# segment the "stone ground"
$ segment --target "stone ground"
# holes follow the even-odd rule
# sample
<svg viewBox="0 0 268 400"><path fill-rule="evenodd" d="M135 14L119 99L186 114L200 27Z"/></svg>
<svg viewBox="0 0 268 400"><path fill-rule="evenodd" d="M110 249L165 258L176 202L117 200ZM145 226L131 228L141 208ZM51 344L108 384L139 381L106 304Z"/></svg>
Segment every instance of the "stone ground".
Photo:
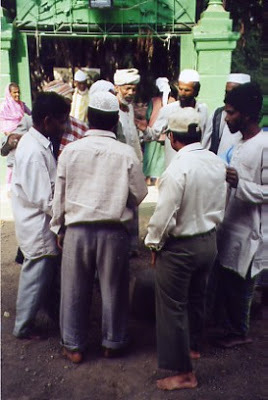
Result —
<svg viewBox="0 0 268 400"><path fill-rule="evenodd" d="M264 370L263 363L264 349L267 342L267 322L259 318L251 321L251 334L254 340L253 344L228 350L219 349L211 345L208 340L205 342L201 360L193 362L199 384L197 389L168 392L159 391L155 384L156 379L165 375L165 371L157 370L154 316L153 317L153 302L152 281L153 271L150 267L150 255L141 243L141 252L139 257L131 260L132 304L129 327L131 342L128 354L122 358L112 359L101 358L100 347L100 319L101 301L98 286L95 287L91 315L91 337L89 351L84 362L80 365L73 365L61 357L59 344L60 336L57 327L48 320L45 314L39 313L38 323L50 332L49 339L38 342L17 339L12 336L15 314L15 305L20 267L14 261L17 246L14 233L14 225L8 199L2 189L1 200L2 285L1 298L2 336L2 368L1 395L3 400L115 400L120 399L129 400L264 400L268 398L264 390ZM144 236L148 219L152 212L157 196L157 191L151 187L149 196L141 206L140 215L141 236Z"/></svg>

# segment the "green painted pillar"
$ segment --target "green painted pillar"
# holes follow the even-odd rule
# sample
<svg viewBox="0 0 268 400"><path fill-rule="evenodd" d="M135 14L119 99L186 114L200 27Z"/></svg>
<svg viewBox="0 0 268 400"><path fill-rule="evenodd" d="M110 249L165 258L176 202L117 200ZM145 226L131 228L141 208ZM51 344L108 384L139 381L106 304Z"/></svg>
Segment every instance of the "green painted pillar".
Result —
<svg viewBox="0 0 268 400"><path fill-rule="evenodd" d="M31 90L30 73L30 67L28 51L27 36L26 34L18 31L16 31L16 41L15 46L16 50L13 55L12 61L16 66L16 71L17 81L20 87L21 93L21 98L27 105L31 110L32 106Z"/></svg>
<svg viewBox="0 0 268 400"><path fill-rule="evenodd" d="M197 25L193 29L192 33L196 54L196 68L200 74L201 88L199 96L199 100L205 102L211 111L223 104L226 80L227 77L230 72L232 51L235 48L240 35L236 32L232 32L232 20L230 19L229 12L225 11L222 5L222 1L210 0L208 6Z"/></svg>
<svg viewBox="0 0 268 400"><path fill-rule="evenodd" d="M194 69L196 68L197 56L194 45L193 36L192 32L185 34L181 35L180 40L180 72L184 69Z"/></svg>
<svg viewBox="0 0 268 400"><path fill-rule="evenodd" d="M1 60L0 83L0 101L3 101L4 95L5 87L12 81L10 57L13 37L13 26L6 17L3 12L3 8L0 6L1 28Z"/></svg>

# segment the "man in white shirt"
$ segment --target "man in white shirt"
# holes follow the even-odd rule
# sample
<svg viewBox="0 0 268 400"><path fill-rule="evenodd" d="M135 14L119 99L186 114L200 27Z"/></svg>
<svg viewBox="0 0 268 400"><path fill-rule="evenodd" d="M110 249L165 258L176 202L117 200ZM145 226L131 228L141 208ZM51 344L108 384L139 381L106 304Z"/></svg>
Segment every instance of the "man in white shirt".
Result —
<svg viewBox="0 0 268 400"><path fill-rule="evenodd" d="M74 76L74 79L76 87L74 91L73 96L71 110L70 115L75 118L83 122L87 122L87 112L89 97L89 93L87 83L87 75L81 70L77 70Z"/></svg>
<svg viewBox="0 0 268 400"><path fill-rule="evenodd" d="M137 84L139 83L140 79L139 71L134 68L131 69L117 69L114 75L114 82L120 109L119 110L119 120L121 124L123 141L133 148L141 164L143 157L139 137L137 128L135 123L133 103L136 92ZM133 218L129 225L131 236L130 256L134 256L138 255L139 235L138 208L135 208Z"/></svg>
<svg viewBox="0 0 268 400"><path fill-rule="evenodd" d="M104 356L109 357L115 355L127 346L129 263L129 234L126 227L133 216L133 207L138 206L147 193L140 163L131 147L118 141L114 132L118 121L119 107L117 97L110 93L98 92L91 96L88 111L90 129L82 139L66 146L59 158L51 228L60 238L65 229L62 259L62 266L60 322L63 350L63 354L74 363L80 363L88 344L89 328L88 330L89 314L95 269L98 273L102 298L102 341Z"/></svg>
<svg viewBox="0 0 268 400"><path fill-rule="evenodd" d="M218 342L221 346L227 348L252 342L252 338L248 338L250 310L256 276L263 269L262 249L264 238L263 233L265 229L262 212L262 206L267 200L268 187L262 183L263 155L264 150L268 148L268 136L266 132L262 131L258 124L260 114L262 106L262 95L259 86L250 82L236 87L226 95L225 102L226 121L231 133L241 131L242 137L238 143L233 149L230 164L227 170L227 180L229 187L228 200L224 219L217 233L219 268L219 284L216 293L218 297L217 301L218 313L223 309L225 313L222 321L225 334Z"/></svg>
<svg viewBox="0 0 268 400"><path fill-rule="evenodd" d="M23 135L18 144L15 156L12 184L12 206L15 223L16 234L18 242L24 256L24 260L21 271L17 299L14 335L19 338L38 338L33 326L34 318L49 292L55 271L55 257L58 253L55 236L49 229L49 225L52 213L52 200L54 191L56 172L56 164L50 139L54 136L61 136L65 130L70 108L62 96L52 93L40 93L37 98L32 111L33 127Z"/></svg>
<svg viewBox="0 0 268 400"><path fill-rule="evenodd" d="M155 212L151 218L148 227L148 233L145 239L145 243L152 251L153 259L157 253L156 274L156 322L158 363L160 368L178 371L176 375L156 381L159 389L170 390L197 387L197 381L192 368L191 358L200 358L200 344L204 319L204 302L207 278L216 256L216 227L223 219L226 195L225 168L223 161L212 153L202 147L200 142L201 134L199 113L192 108L186 107L169 118L167 135L176 154L172 161L161 177L159 188L159 196Z"/></svg>
<svg viewBox="0 0 268 400"><path fill-rule="evenodd" d="M202 137L202 142L201 142L203 146L216 154L220 155L224 153L233 146L238 143L242 136L240 132L237 132L233 134L231 133L225 120L226 114L223 107L219 107L214 111L210 117L204 133ZM247 83L251 81L250 75L241 73L231 73L228 77L226 82L226 86L225 93L227 93L236 87L242 84Z"/></svg>
<svg viewBox="0 0 268 400"><path fill-rule="evenodd" d="M163 131L166 129L169 117L180 112L185 107L191 107L197 111L200 115L200 121L202 133L205 131L208 120L208 108L206 104L198 102L196 99L199 93L200 87L200 78L197 71L190 69L186 69L180 72L178 80L178 101L168 104L161 109L157 118L152 127L144 127L142 122L136 119L136 123L139 129L143 131L145 141L157 140L161 139L165 140L165 160L166 166L168 166L176 153L172 147L168 138L162 135Z"/></svg>

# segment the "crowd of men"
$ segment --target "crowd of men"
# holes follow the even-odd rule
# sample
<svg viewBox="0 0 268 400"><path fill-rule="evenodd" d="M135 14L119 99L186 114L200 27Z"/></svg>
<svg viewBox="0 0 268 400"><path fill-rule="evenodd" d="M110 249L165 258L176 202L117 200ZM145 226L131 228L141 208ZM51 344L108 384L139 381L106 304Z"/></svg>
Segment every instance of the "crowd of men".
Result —
<svg viewBox="0 0 268 400"><path fill-rule="evenodd" d="M136 68L116 70L113 83L100 80L87 89L85 73L80 70L75 74L76 88L74 93L68 84L55 81L46 86L33 105L31 127L23 136L15 132L7 136L5 147L16 148L13 168L12 187L12 205L18 242L24 257L18 289L14 335L19 338L38 339L43 334L35 330L34 321L39 309L50 298L48 311L51 311L51 293L56 284L56 274L61 253L60 321L61 341L64 356L74 363L81 363L87 349L90 332L88 322L94 281L97 270L102 300L102 348L104 357L113 357L123 353L128 346L129 258L138 254L139 237L138 228L138 207L147 194L147 188L142 170L142 153L139 136L148 141L161 139L165 142L166 168L160 180L157 206L149 222L145 244L151 251L155 272L156 326L158 367L174 371L173 375L157 381L158 388L164 390L195 388L198 383L192 365L192 359L199 359L206 316L205 305L211 299L208 309L213 316L216 308L223 334L217 341L225 348L249 343L249 314L256 278L262 267L262 247L263 243L262 206L267 200L267 190L262 179L264 149L268 147L268 136L258 125L262 104L262 95L259 87L245 74L232 74L227 78L225 107L215 111L209 119L208 107L196 100L200 87L199 73L193 70L182 70L178 79L178 100L162 107L152 127L148 126L134 116L133 102L140 76ZM219 278L222 285L216 286Z"/></svg>

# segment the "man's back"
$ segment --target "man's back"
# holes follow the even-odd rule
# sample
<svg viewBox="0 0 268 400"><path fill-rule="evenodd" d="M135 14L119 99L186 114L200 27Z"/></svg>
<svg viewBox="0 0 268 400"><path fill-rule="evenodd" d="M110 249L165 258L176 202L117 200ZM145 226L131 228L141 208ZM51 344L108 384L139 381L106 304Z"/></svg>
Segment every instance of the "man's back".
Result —
<svg viewBox="0 0 268 400"><path fill-rule="evenodd" d="M226 189L225 180L225 169L222 161L211 153L201 147L199 143L194 143L179 151L171 163L166 172L175 183L178 189L184 187L179 210L176 214L176 222L175 235L191 235L207 231L211 229L222 220Z"/></svg>
<svg viewBox="0 0 268 400"><path fill-rule="evenodd" d="M64 176L66 181L64 190L65 212L65 224L67 225L83 221L85 222L112 221L123 222L132 218L132 211L126 207L129 200L130 193L134 199L135 205L139 203L145 195L145 189L144 180L139 163L131 147L117 141L115 136L112 132L99 130L90 130L83 139L67 146L63 152L59 159L58 172L59 177Z"/></svg>

